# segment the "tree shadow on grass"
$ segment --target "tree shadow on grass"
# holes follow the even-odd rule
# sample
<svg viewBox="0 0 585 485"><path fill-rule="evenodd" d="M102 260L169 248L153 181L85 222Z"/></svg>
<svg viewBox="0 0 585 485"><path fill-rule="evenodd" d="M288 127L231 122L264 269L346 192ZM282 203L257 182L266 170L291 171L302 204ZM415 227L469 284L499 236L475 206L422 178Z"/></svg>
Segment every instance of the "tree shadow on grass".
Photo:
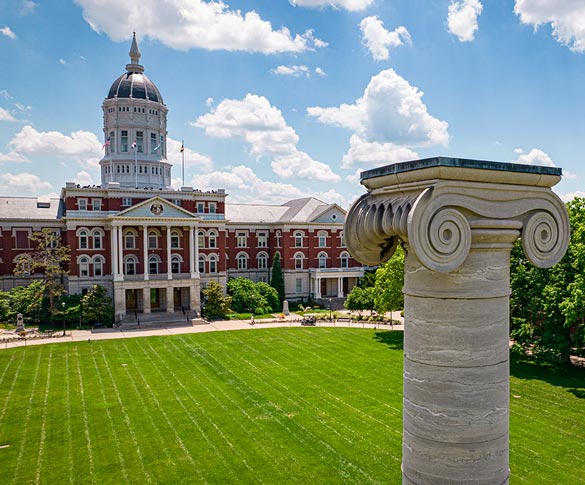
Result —
<svg viewBox="0 0 585 485"><path fill-rule="evenodd" d="M566 388L567 392L571 393L576 397L580 399L585 399L585 369L581 368L566 368L524 357L511 356L510 365L510 375L519 379L532 380L534 379L543 381L555 386Z"/></svg>
<svg viewBox="0 0 585 485"><path fill-rule="evenodd" d="M385 344L392 350L403 350L403 331L379 331L374 334L374 340L380 343Z"/></svg>

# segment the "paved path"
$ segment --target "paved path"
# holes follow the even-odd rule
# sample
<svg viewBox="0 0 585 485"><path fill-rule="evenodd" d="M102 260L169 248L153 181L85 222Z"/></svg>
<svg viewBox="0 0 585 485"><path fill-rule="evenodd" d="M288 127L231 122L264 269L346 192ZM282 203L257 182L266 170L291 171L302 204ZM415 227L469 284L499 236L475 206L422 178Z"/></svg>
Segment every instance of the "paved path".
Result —
<svg viewBox="0 0 585 485"><path fill-rule="evenodd" d="M2 343L0 349L53 343L116 339L186 334L215 331L246 330L286 327L301 327L300 322L295 319L267 323L257 320L255 324L251 325L249 320L220 321L190 326L173 326L156 328L125 330L115 329L73 330L67 332L65 337L58 337L20 340ZM380 328L386 330L403 330L403 325L376 325L364 322L335 322L317 321L316 326L324 327L355 328Z"/></svg>

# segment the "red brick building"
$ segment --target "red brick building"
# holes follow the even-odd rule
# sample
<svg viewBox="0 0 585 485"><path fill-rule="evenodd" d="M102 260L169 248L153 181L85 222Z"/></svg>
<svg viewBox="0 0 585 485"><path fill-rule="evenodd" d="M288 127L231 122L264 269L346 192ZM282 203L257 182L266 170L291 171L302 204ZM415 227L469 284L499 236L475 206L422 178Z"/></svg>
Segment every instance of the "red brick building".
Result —
<svg viewBox="0 0 585 485"><path fill-rule="evenodd" d="M15 261L31 252L29 237L32 232L45 228L53 229L71 249L69 273L64 282L69 293L82 293L96 283L106 287L114 299L116 317L123 320L127 315L182 311L199 312L201 307L201 290L212 280L225 286L228 278L242 276L255 281L270 282L270 272L275 254L280 253L287 299L342 299L363 275L363 268L350 257L343 240L343 224L346 213L341 207L311 198L293 200L281 205L228 204L225 190L202 191L191 187L170 189L171 165L167 160L166 145L167 108L158 89L144 74L144 69L139 63L140 54L135 38L130 51L131 63L126 66L126 72L114 81L102 106L104 117L105 156L100 160L102 185L81 187L73 183L67 183L58 199L44 200L34 198L0 197L0 288L5 291L15 286L28 284L35 275L19 278L13 276Z"/></svg>

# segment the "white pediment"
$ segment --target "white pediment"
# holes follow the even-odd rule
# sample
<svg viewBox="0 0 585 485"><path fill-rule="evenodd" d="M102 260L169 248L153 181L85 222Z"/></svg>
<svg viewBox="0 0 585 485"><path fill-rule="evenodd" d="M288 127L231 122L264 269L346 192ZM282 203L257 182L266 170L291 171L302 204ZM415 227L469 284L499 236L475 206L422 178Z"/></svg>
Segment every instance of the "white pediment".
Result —
<svg viewBox="0 0 585 485"><path fill-rule="evenodd" d="M177 206L166 200L159 197L154 197L129 208L116 214L113 218L150 219L158 220L161 219L192 219L196 218L193 214Z"/></svg>
<svg viewBox="0 0 585 485"><path fill-rule="evenodd" d="M311 222L326 223L344 223L346 212L337 205L333 205L313 219Z"/></svg>

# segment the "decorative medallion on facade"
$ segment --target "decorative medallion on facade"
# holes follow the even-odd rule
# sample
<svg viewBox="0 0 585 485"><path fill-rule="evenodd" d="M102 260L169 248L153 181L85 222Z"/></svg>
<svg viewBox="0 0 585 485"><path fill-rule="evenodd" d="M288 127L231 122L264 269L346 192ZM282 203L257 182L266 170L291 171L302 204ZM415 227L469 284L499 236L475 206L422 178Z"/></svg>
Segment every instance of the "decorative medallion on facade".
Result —
<svg viewBox="0 0 585 485"><path fill-rule="evenodd" d="M162 204L158 203L153 203L150 208L150 212L154 215L159 215L163 213L164 209Z"/></svg>

